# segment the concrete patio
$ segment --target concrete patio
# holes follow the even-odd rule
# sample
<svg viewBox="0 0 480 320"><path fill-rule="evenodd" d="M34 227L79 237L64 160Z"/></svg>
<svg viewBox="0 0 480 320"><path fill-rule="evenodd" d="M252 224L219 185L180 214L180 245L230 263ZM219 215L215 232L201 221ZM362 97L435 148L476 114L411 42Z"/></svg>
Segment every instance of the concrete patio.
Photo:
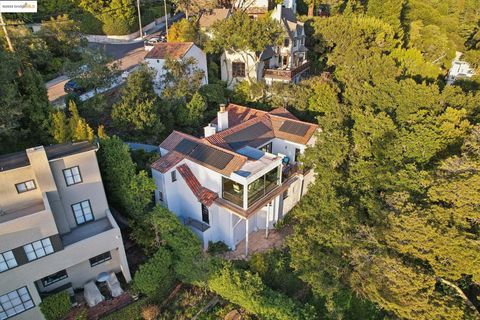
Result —
<svg viewBox="0 0 480 320"><path fill-rule="evenodd" d="M275 248L280 248L284 246L285 238L287 235L291 234L291 228L287 227L279 231L275 230L269 230L268 234L268 238L264 237L266 236L265 230L260 230L253 232L249 234L248 249L248 256L245 255L245 247L246 243L245 239L238 243L235 250L226 252L224 255L225 258L231 260L245 260L249 258L252 254L259 252L264 252L270 249Z"/></svg>

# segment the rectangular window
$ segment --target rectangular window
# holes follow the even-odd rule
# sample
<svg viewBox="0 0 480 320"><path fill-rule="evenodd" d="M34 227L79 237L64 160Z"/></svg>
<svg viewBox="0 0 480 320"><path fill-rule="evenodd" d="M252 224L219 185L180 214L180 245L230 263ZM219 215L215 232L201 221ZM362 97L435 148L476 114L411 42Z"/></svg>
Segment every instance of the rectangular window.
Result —
<svg viewBox="0 0 480 320"><path fill-rule="evenodd" d="M18 264L12 251L7 251L3 253L0 253L0 273L18 266Z"/></svg>
<svg viewBox="0 0 480 320"><path fill-rule="evenodd" d="M62 270L58 272L45 277L41 279L41 281L44 287L46 287L52 284L68 278L68 276L66 270Z"/></svg>
<svg viewBox="0 0 480 320"><path fill-rule="evenodd" d="M72 208L76 221L77 224L80 225L87 222L95 220L94 219L89 199L84 201L80 202L72 205Z"/></svg>
<svg viewBox="0 0 480 320"><path fill-rule="evenodd" d="M202 213L202 221L207 224L209 224L209 211L208 207L203 204L201 205Z"/></svg>
<svg viewBox="0 0 480 320"><path fill-rule="evenodd" d="M78 165L74 167L68 168L63 170L64 177L66 182L67 186L69 186L83 182L82 181L82 179Z"/></svg>
<svg viewBox="0 0 480 320"><path fill-rule="evenodd" d="M163 198L163 192L161 191L159 191L159 201L163 202L164 201Z"/></svg>
<svg viewBox="0 0 480 320"><path fill-rule="evenodd" d="M243 207L243 185L232 180L222 177L222 183L223 187L222 198L227 200L241 207Z"/></svg>
<svg viewBox="0 0 480 320"><path fill-rule="evenodd" d="M288 47L290 43L289 38L285 38L284 41L284 47Z"/></svg>
<svg viewBox="0 0 480 320"><path fill-rule="evenodd" d="M248 208L257 201L261 199L276 187L279 183L279 168L277 167L267 173L263 176L254 181L248 185Z"/></svg>
<svg viewBox="0 0 480 320"><path fill-rule="evenodd" d="M38 259L42 257L53 253L54 251L53 247L49 238L45 238L23 246L26 255L28 260L31 261Z"/></svg>
<svg viewBox="0 0 480 320"><path fill-rule="evenodd" d="M111 254L110 252L106 252L99 255L89 259L91 267L101 264L107 261L113 259L111 258Z"/></svg>
<svg viewBox="0 0 480 320"><path fill-rule="evenodd" d="M4 295L0 295L0 319L2 320L10 318L25 311L34 307L35 306L28 291L27 287L22 287L22 288L12 291Z"/></svg>
<svg viewBox="0 0 480 320"><path fill-rule="evenodd" d="M171 181L173 182L177 181L176 175L176 171L175 170L171 172Z"/></svg>
<svg viewBox="0 0 480 320"><path fill-rule="evenodd" d="M232 62L232 76L235 77L245 77L245 63L241 62Z"/></svg>
<svg viewBox="0 0 480 320"><path fill-rule="evenodd" d="M283 200L287 199L289 195L288 193L288 189L284 191L283 194Z"/></svg>
<svg viewBox="0 0 480 320"><path fill-rule="evenodd" d="M22 193L36 189L36 185L34 181L35 180L30 180L20 183L16 184L15 186L18 193Z"/></svg>
<svg viewBox="0 0 480 320"><path fill-rule="evenodd" d="M301 150L297 148L295 150L295 162L298 162L301 154Z"/></svg>
<svg viewBox="0 0 480 320"><path fill-rule="evenodd" d="M269 143L260 148L260 150L265 152L272 153L272 142Z"/></svg>

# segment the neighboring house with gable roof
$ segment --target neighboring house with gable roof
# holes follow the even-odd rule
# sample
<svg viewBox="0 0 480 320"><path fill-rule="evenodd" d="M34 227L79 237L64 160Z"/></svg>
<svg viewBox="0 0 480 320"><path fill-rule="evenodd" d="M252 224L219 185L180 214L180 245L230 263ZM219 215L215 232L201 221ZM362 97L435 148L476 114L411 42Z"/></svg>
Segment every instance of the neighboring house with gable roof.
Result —
<svg viewBox="0 0 480 320"><path fill-rule="evenodd" d="M204 12L202 12L198 23L201 30L205 32L210 37L209 30L217 21L221 21L227 19L231 14L231 10L227 8L214 8L216 9L207 10Z"/></svg>
<svg viewBox="0 0 480 320"><path fill-rule="evenodd" d="M305 36L304 24L296 19L295 12L291 9L280 4L275 7L271 14L272 19L278 21L284 29L285 37L280 46L275 45L269 46L262 52L257 53L251 52L231 52L227 50L222 54L221 61L221 79L226 82L231 89L239 82L250 79L256 81L264 81L269 85L276 81L290 83L297 83L308 74L310 65L306 58L307 50L305 46ZM254 57L259 55L260 62L256 63Z"/></svg>
<svg viewBox="0 0 480 320"><path fill-rule="evenodd" d="M192 42L168 42L166 43L158 43L149 51L145 57L145 61L149 67L155 71L154 85L157 95L161 93L162 89L161 85L163 76L165 73L164 65L168 58L176 60L184 60L190 58L194 58L196 61L196 67L204 72L204 77L202 81L202 85L208 84L208 75L206 55L201 49Z"/></svg>
<svg viewBox="0 0 480 320"><path fill-rule="evenodd" d="M233 250L240 241L245 240L248 255L248 234L261 229L266 232L294 206L306 192L314 177L313 170L300 170L298 159L308 146L315 143L315 133L320 130L317 125L300 121L283 107L269 112L253 109L233 104L229 104L226 108L222 106L215 119L205 129L205 138L198 138L176 131L172 132L160 145L161 158L152 164L152 173L156 186L156 201L166 206L173 212L200 237L206 247L209 241L223 241Z"/></svg>

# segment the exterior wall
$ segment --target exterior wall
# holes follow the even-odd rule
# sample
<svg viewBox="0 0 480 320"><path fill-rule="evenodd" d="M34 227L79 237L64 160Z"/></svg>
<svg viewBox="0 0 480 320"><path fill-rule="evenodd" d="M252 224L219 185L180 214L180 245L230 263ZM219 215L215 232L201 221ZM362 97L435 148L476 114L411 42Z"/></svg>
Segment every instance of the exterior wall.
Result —
<svg viewBox="0 0 480 320"><path fill-rule="evenodd" d="M202 85L208 84L208 74L206 54L199 48L194 44L185 55L184 58L194 58L197 62L197 68L204 72L204 77L202 81ZM162 77L165 73L164 66L166 60L162 59L158 59L146 58L145 61L149 67L155 71L155 75L154 79L155 87L157 94L161 95L161 90L160 85Z"/></svg>
<svg viewBox="0 0 480 320"><path fill-rule="evenodd" d="M52 236L52 242L55 252L33 261L25 261L14 268L0 273L0 295L26 286L36 307L15 316L14 319L44 319L38 307L41 300L35 284L39 280L66 268L70 277L48 288L50 290L67 282L71 282L74 287L81 287L86 282L95 278L101 271L122 271L127 282L131 279L120 230L110 214L94 150L65 157L54 161L48 161L44 148L38 147L26 150L30 161L30 166L0 173L1 208L7 207L27 211L23 214L15 214L14 218L0 220L0 252L16 249L21 250L23 245ZM109 221L111 229L92 236L85 232L83 240L80 233L78 241L64 247L59 234L68 232L77 227L71 210L65 210L72 204L86 199L90 200L95 219L105 218ZM66 187L62 169L79 165L83 182L72 186ZM15 185L18 179L28 180L35 179L37 189L16 196ZM88 259L111 250L113 260L91 268ZM38 203L32 210L28 207L33 198ZM3 197L4 191L7 196Z"/></svg>
<svg viewBox="0 0 480 320"><path fill-rule="evenodd" d="M50 166L55 180L56 185L61 196L61 200L67 221L71 230L77 226L71 205L85 200L89 200L95 221L105 217L105 213L108 208L108 204L106 198L100 172L97 161L95 150L83 153L74 155L50 162ZM82 179L82 182L78 184L67 186L62 169L70 168L78 165Z"/></svg>
<svg viewBox="0 0 480 320"><path fill-rule="evenodd" d="M233 88L236 84L249 78L256 81L261 80L262 76L263 63L260 63L257 67L253 58L249 54L245 53L237 53L225 51L221 57L221 80L226 81L229 88ZM245 63L245 77L237 77L233 78L232 71L232 62L240 62Z"/></svg>
<svg viewBox="0 0 480 320"><path fill-rule="evenodd" d="M303 145L275 138L272 142L272 153L275 154L281 154L285 155L289 157L291 163L296 161L295 156L295 149L300 149L302 154L303 153L306 147Z"/></svg>

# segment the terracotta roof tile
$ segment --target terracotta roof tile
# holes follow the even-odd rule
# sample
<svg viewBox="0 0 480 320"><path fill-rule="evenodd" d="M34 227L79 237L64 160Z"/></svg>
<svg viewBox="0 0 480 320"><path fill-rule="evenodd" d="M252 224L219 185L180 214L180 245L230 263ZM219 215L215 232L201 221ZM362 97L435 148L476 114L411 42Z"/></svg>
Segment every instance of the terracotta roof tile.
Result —
<svg viewBox="0 0 480 320"><path fill-rule="evenodd" d="M168 42L164 43L158 43L149 51L145 57L145 59L166 59L167 57L173 59L181 59L189 50L194 44L193 42Z"/></svg>
<svg viewBox="0 0 480 320"><path fill-rule="evenodd" d="M275 115L286 118L297 120L300 120L296 117L285 108L283 107L278 107L280 108L276 108L270 111L269 114Z"/></svg>
<svg viewBox="0 0 480 320"><path fill-rule="evenodd" d="M318 125L312 124L310 123L292 119L286 119L286 118L274 115L269 115L274 133L275 137L289 141L306 145L310 139L314 134L318 128ZM280 128L285 121L290 121L297 122L303 124L308 124L308 129L305 135L301 136L296 135L281 131L280 132Z"/></svg>
<svg viewBox="0 0 480 320"><path fill-rule="evenodd" d="M183 164L179 166L178 165L177 169L187 184L190 189L196 197L198 201L205 205L205 206L210 207L213 202L218 198L218 194L202 186L191 170L187 164Z"/></svg>
<svg viewBox="0 0 480 320"><path fill-rule="evenodd" d="M264 111L250 108L231 103L225 108L228 113L229 126L232 127L240 124L246 121L265 115L268 112ZM217 117L210 123L217 124Z"/></svg>
<svg viewBox="0 0 480 320"><path fill-rule="evenodd" d="M214 9L204 12L201 16L199 20L199 24L201 28L206 28L210 27L216 22L221 20L225 20L228 17L230 13L230 9L222 8L216 8L218 9Z"/></svg>
<svg viewBox="0 0 480 320"><path fill-rule="evenodd" d="M185 158L184 155L181 154L175 151L171 151L166 155L160 158L151 165L151 169L152 168L162 173L166 172Z"/></svg>

